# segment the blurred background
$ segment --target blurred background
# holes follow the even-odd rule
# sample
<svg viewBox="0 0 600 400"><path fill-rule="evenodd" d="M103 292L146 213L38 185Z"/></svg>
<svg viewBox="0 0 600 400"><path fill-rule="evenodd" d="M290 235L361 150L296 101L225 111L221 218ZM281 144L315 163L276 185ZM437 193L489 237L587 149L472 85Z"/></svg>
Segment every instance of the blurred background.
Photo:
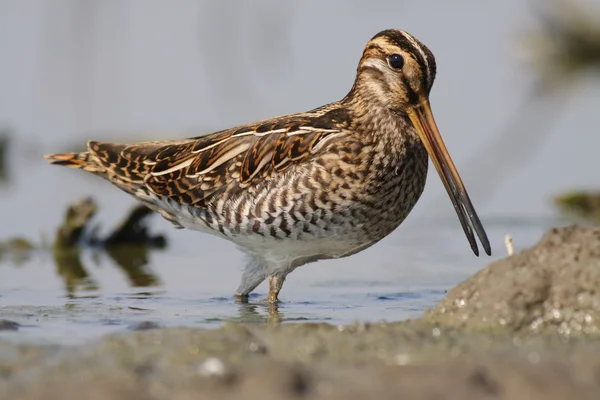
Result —
<svg viewBox="0 0 600 400"><path fill-rule="evenodd" d="M495 258L505 257L504 235L511 234L516 250L533 245L550 226L593 219L598 208L600 125L600 3L594 0L558 0L483 2L474 0L320 1L101 0L0 0L0 244L0 316L38 326L37 332L78 333L84 338L95 332L150 318L165 324L210 324L233 318L269 318L261 307L237 306L232 300L244 259L232 244L205 234L175 230L159 217L149 217L147 230L164 237L165 243L115 255L100 246L80 246L66 258L56 251L57 228L64 224L68 206L92 195L94 212L87 216L97 228L85 237L108 237L136 203L131 198L100 179L75 171L46 165L41 154L80 150L88 139L131 142L195 136L268 117L310 109L343 97L351 86L363 47L372 36L385 28L405 29L426 44L436 56L438 72L430 100L437 123L493 243L493 258L473 256L445 192L432 167L424 195L403 225L381 243L351 258L319 262L294 271L282 292L284 318L346 322L355 319L400 319L419 314L442 297L445 291Z"/></svg>

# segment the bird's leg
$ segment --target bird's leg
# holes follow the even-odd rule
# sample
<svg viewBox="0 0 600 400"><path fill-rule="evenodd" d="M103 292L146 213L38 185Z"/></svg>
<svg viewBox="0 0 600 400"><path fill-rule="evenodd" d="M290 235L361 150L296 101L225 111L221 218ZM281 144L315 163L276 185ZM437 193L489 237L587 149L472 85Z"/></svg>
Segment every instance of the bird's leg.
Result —
<svg viewBox="0 0 600 400"><path fill-rule="evenodd" d="M252 259L246 266L242 275L240 284L235 294L236 302L243 303L247 303L249 293L253 291L259 284L263 282L266 277L266 269L265 265L257 260Z"/></svg>
<svg viewBox="0 0 600 400"><path fill-rule="evenodd" d="M269 284L269 294L266 300L268 303L275 304L279 303L278 295L282 287L286 277L287 276L283 274L278 273L274 274L269 274L268 278Z"/></svg>

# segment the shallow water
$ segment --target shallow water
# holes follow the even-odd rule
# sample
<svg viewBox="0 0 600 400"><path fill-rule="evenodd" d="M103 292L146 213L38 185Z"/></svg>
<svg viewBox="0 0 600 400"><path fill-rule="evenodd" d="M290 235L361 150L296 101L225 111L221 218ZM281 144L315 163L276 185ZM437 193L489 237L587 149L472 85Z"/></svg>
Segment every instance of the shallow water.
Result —
<svg viewBox="0 0 600 400"><path fill-rule="evenodd" d="M188 248L179 242L164 250L154 250L147 253L147 264L120 265L103 252L91 249L83 251L78 266L57 266L50 251L40 250L30 254L29 260L16 264L7 260L0 262L0 318L18 322L21 326L18 332L0 332L0 337L40 342L74 344L94 338L106 333L135 329L139 323L153 322L161 326L193 326L216 327L225 321L238 321L252 323L273 321L305 321L347 324L356 321L395 321L419 316L443 297L446 291L490 262L488 256L477 258L471 252L456 220L422 222L418 227L401 227L388 238L364 252L346 259L317 262L300 268L290 275L281 294L282 304L274 311L259 301L266 296L266 283L260 286L247 304L236 304L233 295L244 259L235 248L202 257L202 252L211 252L210 236L188 231L198 243ZM559 222L554 220L522 221L518 224L509 222L510 232L516 239L516 249L533 244L547 228ZM493 244L501 243L508 228L506 223L490 221L486 225ZM492 259L504 256L507 252L500 246L495 246Z"/></svg>

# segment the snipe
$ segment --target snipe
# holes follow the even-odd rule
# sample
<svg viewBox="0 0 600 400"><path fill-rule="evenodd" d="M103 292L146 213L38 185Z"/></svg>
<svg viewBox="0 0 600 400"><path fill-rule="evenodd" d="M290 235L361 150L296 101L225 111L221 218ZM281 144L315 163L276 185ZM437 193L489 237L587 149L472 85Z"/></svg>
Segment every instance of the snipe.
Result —
<svg viewBox="0 0 600 400"><path fill-rule="evenodd" d="M454 164L449 155L433 118L428 99L436 73L436 62L430 50L410 34L399 30L384 30L369 41L360 60L354 85L342 100L305 112L277 117L189 139L170 141L144 142L130 145L89 141L87 152L47 155L51 163L80 169L101 176L159 213L176 226L210 233L232 241L250 256L236 294L242 301L267 277L269 282L269 302L276 302L286 276L300 265L321 259L345 257L366 249L386 236L402 223L420 197L426 181L429 154L443 182L474 253L479 254L473 231L477 234L487 254L491 254L489 241Z"/></svg>

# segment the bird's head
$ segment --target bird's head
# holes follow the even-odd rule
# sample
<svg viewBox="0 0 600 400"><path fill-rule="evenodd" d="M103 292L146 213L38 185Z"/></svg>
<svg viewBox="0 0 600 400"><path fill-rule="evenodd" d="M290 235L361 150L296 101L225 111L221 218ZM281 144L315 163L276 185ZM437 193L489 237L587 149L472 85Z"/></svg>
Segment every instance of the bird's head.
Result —
<svg viewBox="0 0 600 400"><path fill-rule="evenodd" d="M376 97L376 101L395 112L405 114L409 108L417 106L428 99L436 74L436 64L434 56L427 47L411 35L401 30L385 30L374 36L366 46L358 67L358 78L362 84L367 86L371 96Z"/></svg>

